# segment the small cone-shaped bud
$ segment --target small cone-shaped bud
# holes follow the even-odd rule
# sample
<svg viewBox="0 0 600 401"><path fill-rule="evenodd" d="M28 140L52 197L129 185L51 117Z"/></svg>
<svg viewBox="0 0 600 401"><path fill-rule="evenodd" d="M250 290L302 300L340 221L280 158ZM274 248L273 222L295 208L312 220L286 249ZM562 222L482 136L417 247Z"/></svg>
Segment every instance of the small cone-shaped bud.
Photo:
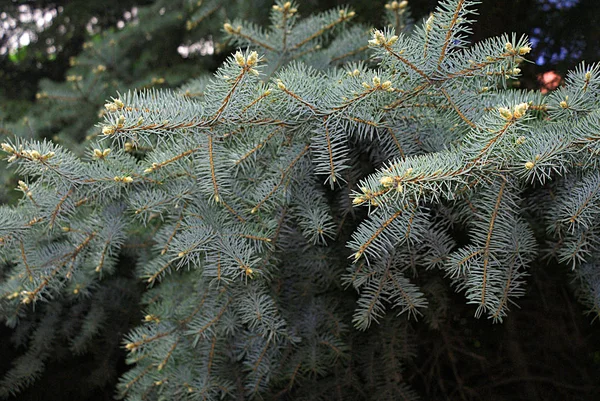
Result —
<svg viewBox="0 0 600 401"><path fill-rule="evenodd" d="M427 20L425 25L426 27L426 31L429 32L433 27L434 20L434 16L432 13L429 18Z"/></svg>
<svg viewBox="0 0 600 401"><path fill-rule="evenodd" d="M507 120L511 120L513 118L513 114L508 108L500 107L498 110L500 114L503 118Z"/></svg>
<svg viewBox="0 0 600 401"><path fill-rule="evenodd" d="M517 120L518 119L524 116L527 111L529 107L530 106L526 103L521 103L516 106L515 107L514 116Z"/></svg>
<svg viewBox="0 0 600 401"><path fill-rule="evenodd" d="M104 126L102 129L102 134L107 135L111 135L115 133L115 127L111 126Z"/></svg>
<svg viewBox="0 0 600 401"><path fill-rule="evenodd" d="M236 63L240 66L244 66L246 63L246 61L244 57L241 52L239 52L239 51L235 53L234 56Z"/></svg>
<svg viewBox="0 0 600 401"><path fill-rule="evenodd" d="M525 55L529 53L530 53L531 49L532 48L528 46L524 46L519 48L519 55Z"/></svg>
<svg viewBox="0 0 600 401"><path fill-rule="evenodd" d="M530 170L534 168L535 164L533 162L529 161L525 163L525 168L528 170Z"/></svg>
<svg viewBox="0 0 600 401"><path fill-rule="evenodd" d="M105 109L110 112L114 112L118 110L119 109L117 105L114 103L106 103L105 105Z"/></svg>
<svg viewBox="0 0 600 401"><path fill-rule="evenodd" d="M256 51L252 51L248 57L247 62L248 65L250 66L254 66L258 61L258 54Z"/></svg>
<svg viewBox="0 0 600 401"><path fill-rule="evenodd" d="M15 153L15 149L7 143L2 143L1 146L4 151L8 153Z"/></svg>
<svg viewBox="0 0 600 401"><path fill-rule="evenodd" d="M286 86L284 84L281 80L278 80L277 83L278 88L281 90L286 90Z"/></svg>
<svg viewBox="0 0 600 401"><path fill-rule="evenodd" d="M364 202L364 200L361 196L357 196L359 197L354 198L352 202L354 205L358 205Z"/></svg>
<svg viewBox="0 0 600 401"><path fill-rule="evenodd" d="M391 187L393 184L394 186L395 179L394 181L393 177L388 176L385 176L380 178L380 184L384 186L385 187Z"/></svg>
<svg viewBox="0 0 600 401"><path fill-rule="evenodd" d="M225 23L223 26L224 30L228 33L231 34L235 33L235 31L233 27L230 23Z"/></svg>

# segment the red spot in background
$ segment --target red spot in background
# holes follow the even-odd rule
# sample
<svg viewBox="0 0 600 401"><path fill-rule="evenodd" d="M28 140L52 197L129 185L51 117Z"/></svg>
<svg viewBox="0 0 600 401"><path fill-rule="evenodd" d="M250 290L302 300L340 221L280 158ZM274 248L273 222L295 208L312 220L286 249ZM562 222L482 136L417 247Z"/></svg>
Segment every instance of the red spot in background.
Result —
<svg viewBox="0 0 600 401"><path fill-rule="evenodd" d="M540 87L542 93L546 93L555 89L561 84L562 80L562 76L554 71L548 71L537 75L538 80Z"/></svg>

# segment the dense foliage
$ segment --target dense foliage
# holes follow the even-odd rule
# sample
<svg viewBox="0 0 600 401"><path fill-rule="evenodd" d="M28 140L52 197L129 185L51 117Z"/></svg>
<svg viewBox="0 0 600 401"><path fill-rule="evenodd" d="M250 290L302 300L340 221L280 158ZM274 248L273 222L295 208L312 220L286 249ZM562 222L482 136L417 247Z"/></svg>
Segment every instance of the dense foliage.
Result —
<svg viewBox="0 0 600 401"><path fill-rule="evenodd" d="M574 277L578 298L595 318L600 312L600 269L597 264L600 178L597 174L600 66L582 64L568 75L565 86L548 95L512 88L532 47L527 38L508 34L472 45L469 40L476 1L444 0L424 21L413 21L406 1L388 3L384 10L387 25L380 30L351 22L356 13L346 6L299 19L298 4L280 1L272 7L268 29L236 18L222 24L222 34L238 49L213 75L198 76L174 90L158 89L167 81L181 82L193 73L166 65L158 77L155 66L126 57L134 48L161 64L157 53L145 53L141 41L150 26L158 35L185 24L191 31L216 10L212 4L155 4L147 9L148 17L165 14L161 23L144 24L105 36L74 61L67 88L47 82L37 97L52 102L28 135L10 124L16 135L1 145L23 196L17 205L0 208L1 273L0 314L26 349L0 383L3 396L18 393L40 376L63 336L69 339L63 352L92 353L98 361L86 384L106 383L115 372L105 368L122 341L131 368L119 379L118 394L128 400L153 399L419 399L405 368L421 345L415 327L421 325L440 332L445 344L449 343L448 321L457 301L450 288L464 295L470 314L501 323L528 288L526 279L533 264L561 265ZM54 126L64 126L54 141L33 138ZM100 101L110 97L100 112L101 123L90 130L83 123L97 115ZM487 393L471 394L459 384L462 399ZM81 146L71 140L86 132ZM135 326L122 337L121 328Z"/></svg>

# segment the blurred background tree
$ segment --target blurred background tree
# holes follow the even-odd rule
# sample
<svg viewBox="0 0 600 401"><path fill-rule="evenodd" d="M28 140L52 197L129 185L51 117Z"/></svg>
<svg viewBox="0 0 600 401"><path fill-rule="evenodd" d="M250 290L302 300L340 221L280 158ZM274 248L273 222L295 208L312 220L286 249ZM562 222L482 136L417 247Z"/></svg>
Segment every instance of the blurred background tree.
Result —
<svg viewBox="0 0 600 401"><path fill-rule="evenodd" d="M0 139L13 136L49 138L78 151L82 142L99 134L97 122L105 100L129 89L157 87L178 87L189 96L201 95L203 77L215 70L234 49L221 38L222 22L237 17L266 26L271 1L126 0L94 2L87 0L54 1L48 0L13 1L3 0L0 10ZM526 312L508 317L506 325L490 327L488 322L473 322L468 311L457 311L437 334L420 328L421 347L430 350L416 360L411 380L420 391L435 400L444 391L458 398L474 389L500 399L512 400L513 386L518 385L526 399L544 399L557 389L600 396L598 388L592 385L600 372L600 346L597 333L582 314L582 309L567 296L544 297L547 293L564 294L569 290L566 274L533 270L532 289L521 305ZM522 88L556 88L563 74L583 59L593 61L600 59L600 8L595 0L512 0L508 1L485 1L479 7L478 23L474 27L474 41L508 32L529 35L534 46L529 58L533 63L523 64ZM103 329L115 335L91 354L68 358L67 348L56 353L63 359L48 360L46 374L34 386L17 397L22 400L76 399L111 400L116 379L126 368L121 350L115 348L123 334L140 319L140 312L135 306L143 288L133 285L126 305L109 311L112 322ZM384 1L305 0L300 3L304 12L326 10L350 2L360 21L370 26L381 26ZM10 341L12 331L2 327L0 331L0 375L5 373L16 354ZM16 199L16 180L0 163L0 203L10 203ZM94 389L83 381L86 372L101 363L107 364L112 373ZM414 19L426 17L437 4L437 0L409 0ZM502 378L502 372L511 370L522 377L521 383ZM122 265L122 277L132 278L130 269ZM552 280L561 274L566 278L560 284ZM440 382L436 391L429 388L432 381ZM436 336L440 333L448 333L443 342ZM540 392L540 385L548 387L548 392ZM456 369L460 363L460 380Z"/></svg>

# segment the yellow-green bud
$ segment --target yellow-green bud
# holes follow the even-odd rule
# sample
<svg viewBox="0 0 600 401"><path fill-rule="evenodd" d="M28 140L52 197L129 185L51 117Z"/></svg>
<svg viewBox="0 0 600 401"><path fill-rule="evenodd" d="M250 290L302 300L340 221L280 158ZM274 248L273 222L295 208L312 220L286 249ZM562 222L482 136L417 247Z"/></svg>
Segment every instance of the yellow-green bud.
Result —
<svg viewBox="0 0 600 401"><path fill-rule="evenodd" d="M513 114L508 108L500 107L498 110L500 114L503 118L507 120L511 120L513 118Z"/></svg>
<svg viewBox="0 0 600 401"><path fill-rule="evenodd" d="M531 50L531 47L527 46L524 46L519 48L519 55L524 55L528 54Z"/></svg>
<svg viewBox="0 0 600 401"><path fill-rule="evenodd" d="M223 26L224 30L228 33L231 34L235 33L235 31L233 27L230 23L225 23Z"/></svg>
<svg viewBox="0 0 600 401"><path fill-rule="evenodd" d="M381 185L382 185L385 187L391 187L394 183L395 181L393 177L387 176L382 176L379 181Z"/></svg>
<svg viewBox="0 0 600 401"><path fill-rule="evenodd" d="M516 106L515 107L514 116L517 120L518 119L524 116L527 111L529 107L530 106L526 103L521 103Z"/></svg>
<svg viewBox="0 0 600 401"><path fill-rule="evenodd" d="M256 51L252 51L248 57L247 60L247 64L250 66L254 66L258 61L258 55Z"/></svg>
<svg viewBox="0 0 600 401"><path fill-rule="evenodd" d="M240 53L239 51L235 53L234 56L236 63L240 66L244 66L246 63L246 61L241 52Z"/></svg>
<svg viewBox="0 0 600 401"><path fill-rule="evenodd" d="M8 153L15 153L15 149L7 143L2 143L1 146L4 151Z"/></svg>

